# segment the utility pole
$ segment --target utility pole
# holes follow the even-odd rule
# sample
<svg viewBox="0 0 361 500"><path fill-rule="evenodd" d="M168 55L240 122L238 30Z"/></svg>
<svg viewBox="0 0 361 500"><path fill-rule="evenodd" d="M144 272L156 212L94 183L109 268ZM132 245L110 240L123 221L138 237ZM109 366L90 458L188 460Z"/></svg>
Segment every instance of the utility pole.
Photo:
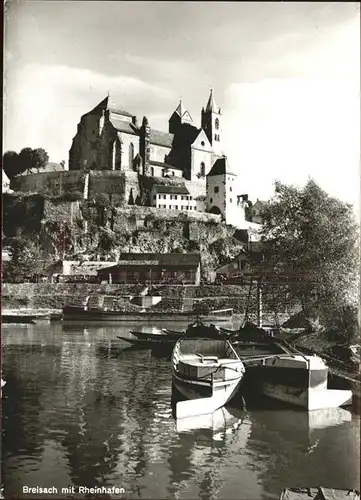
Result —
<svg viewBox="0 0 361 500"><path fill-rule="evenodd" d="M257 326L260 328L262 328L262 286L261 279L258 279L257 282Z"/></svg>

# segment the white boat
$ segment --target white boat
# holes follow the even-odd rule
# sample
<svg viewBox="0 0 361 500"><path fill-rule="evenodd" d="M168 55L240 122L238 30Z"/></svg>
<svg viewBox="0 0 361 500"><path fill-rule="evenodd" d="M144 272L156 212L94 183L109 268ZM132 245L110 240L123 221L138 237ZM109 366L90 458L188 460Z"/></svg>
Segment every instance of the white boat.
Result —
<svg viewBox="0 0 361 500"><path fill-rule="evenodd" d="M327 388L328 376L328 368L321 357L298 354L283 354L279 355L261 358L255 366L247 366L247 371L251 378L250 383L260 394L281 401L292 404L311 410L315 410L345 406L352 404L352 391L348 390L336 390Z"/></svg>
<svg viewBox="0 0 361 500"><path fill-rule="evenodd" d="M181 418L212 413L223 406L234 397L239 387L245 371L244 365L228 340L222 340L199 338L192 339L184 338L177 341L172 354L173 388L188 400L176 403L176 418Z"/></svg>

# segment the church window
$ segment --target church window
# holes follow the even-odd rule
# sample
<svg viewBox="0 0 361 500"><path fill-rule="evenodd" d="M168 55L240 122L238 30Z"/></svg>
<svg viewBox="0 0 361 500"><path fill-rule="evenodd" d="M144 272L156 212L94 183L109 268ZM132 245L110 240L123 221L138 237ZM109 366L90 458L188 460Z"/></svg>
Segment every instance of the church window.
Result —
<svg viewBox="0 0 361 500"><path fill-rule="evenodd" d="M219 192L219 188L220 187L216 186L214 188L214 193L218 193Z"/></svg>
<svg viewBox="0 0 361 500"><path fill-rule="evenodd" d="M129 148L129 166L132 166L134 157L134 147L133 143L130 143Z"/></svg>
<svg viewBox="0 0 361 500"><path fill-rule="evenodd" d="M205 175L205 163L203 162L201 162L201 168L200 173L201 177L204 177Z"/></svg>
<svg viewBox="0 0 361 500"><path fill-rule="evenodd" d="M215 141L217 141L217 134L215 134L214 137Z"/></svg>
<svg viewBox="0 0 361 500"><path fill-rule="evenodd" d="M151 167L151 176L154 177L154 167Z"/></svg>
<svg viewBox="0 0 361 500"><path fill-rule="evenodd" d="M205 147L203 146L205 146L205 142L203 141L201 141L201 146Z"/></svg>
<svg viewBox="0 0 361 500"><path fill-rule="evenodd" d="M215 129L218 130L219 128L219 120L220 119L216 118L215 123Z"/></svg>
<svg viewBox="0 0 361 500"><path fill-rule="evenodd" d="M175 209L178 210L178 205L175 205Z"/></svg>
<svg viewBox="0 0 361 500"><path fill-rule="evenodd" d="M230 203L232 203L232 198L229 199Z"/></svg>
<svg viewBox="0 0 361 500"><path fill-rule="evenodd" d="M230 187L230 192L232 192L232 187Z"/></svg>

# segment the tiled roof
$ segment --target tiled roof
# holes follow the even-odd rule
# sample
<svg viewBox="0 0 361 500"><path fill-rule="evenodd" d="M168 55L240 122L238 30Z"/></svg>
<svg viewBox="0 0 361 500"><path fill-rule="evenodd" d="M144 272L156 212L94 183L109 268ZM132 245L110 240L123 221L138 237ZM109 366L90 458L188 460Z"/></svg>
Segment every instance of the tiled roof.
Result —
<svg viewBox="0 0 361 500"><path fill-rule="evenodd" d="M167 168L175 170L183 170L180 168L166 163L155 161L150 161L150 165L159 166L165 168Z"/></svg>
<svg viewBox="0 0 361 500"><path fill-rule="evenodd" d="M153 186L154 190L159 193L170 194L181 194L188 195L190 194L188 190L185 186L162 185L161 185L159 184Z"/></svg>
<svg viewBox="0 0 361 500"><path fill-rule="evenodd" d="M115 129L119 132L122 132L133 135L139 135L137 130L135 126L133 124L119 120L114 120L111 118L110 120Z"/></svg>
<svg viewBox="0 0 361 500"><path fill-rule="evenodd" d="M174 135L166 132L160 131L151 128L150 133L150 144L158 145L167 147L171 148L172 147Z"/></svg>
<svg viewBox="0 0 361 500"><path fill-rule="evenodd" d="M127 111L123 110L118 106L113 98L109 95L106 97L99 103L90 112L90 114L100 109L112 111L114 113L125 116L130 117L136 116L135 115Z"/></svg>
<svg viewBox="0 0 361 500"><path fill-rule="evenodd" d="M207 174L208 178L210 176L222 175L225 174L236 175L238 175L231 171L228 161L226 157L222 157L222 158L217 159L209 173Z"/></svg>
<svg viewBox="0 0 361 500"><path fill-rule="evenodd" d="M129 265L136 266L161 266L168 267L166 266L185 267L197 267L200 263L200 253L177 253L169 254L147 253L129 253L127 254L120 254L118 263L114 266L111 266L97 271L99 272L109 272L113 270L117 270L118 268Z"/></svg>
<svg viewBox="0 0 361 500"><path fill-rule="evenodd" d="M113 106L109 106L108 108L111 112L124 116L131 117L136 116L131 113L127 111L119 109Z"/></svg>

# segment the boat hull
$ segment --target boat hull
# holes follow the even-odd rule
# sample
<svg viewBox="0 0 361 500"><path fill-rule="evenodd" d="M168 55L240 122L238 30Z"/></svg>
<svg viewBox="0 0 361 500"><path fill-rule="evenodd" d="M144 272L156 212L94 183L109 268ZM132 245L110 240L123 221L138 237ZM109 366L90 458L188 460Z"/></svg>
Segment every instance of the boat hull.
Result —
<svg viewBox="0 0 361 500"><path fill-rule="evenodd" d="M202 338L198 339L183 338L178 341L172 353L172 394L177 400L177 393L187 401L179 401L176 405L176 418L180 418L211 413L222 407L234 398L240 386L244 373L244 366L228 340Z"/></svg>
<svg viewBox="0 0 361 500"><path fill-rule="evenodd" d="M175 313L163 312L148 312L140 313L117 311L93 310L86 310L82 308L72 307L67 306L63 310L63 321L101 322L109 321L110 322L127 321L131 322L140 321L147 321L151 322L158 321L163 321L170 318L174 321L191 321L198 318L197 314L190 312L179 312ZM203 320L220 322L232 320L232 314L225 313L223 314L218 314L202 316Z"/></svg>
<svg viewBox="0 0 361 500"><path fill-rule="evenodd" d="M212 384L202 383L201 381L193 380L194 381L183 379L173 372L173 383L175 387L183 397L190 400L211 397L216 398L220 405L216 409L220 408L233 399L237 392L241 381L241 377L235 378L234 380L230 380L223 382L216 382Z"/></svg>
<svg viewBox="0 0 361 500"><path fill-rule="evenodd" d="M257 394L276 400L303 408L309 410L317 410L352 405L352 391L346 390L336 390L327 388L328 371L327 367L320 358L308 356L283 356L282 355L271 360L267 360L268 364L256 366L251 366L247 368L247 385Z"/></svg>

